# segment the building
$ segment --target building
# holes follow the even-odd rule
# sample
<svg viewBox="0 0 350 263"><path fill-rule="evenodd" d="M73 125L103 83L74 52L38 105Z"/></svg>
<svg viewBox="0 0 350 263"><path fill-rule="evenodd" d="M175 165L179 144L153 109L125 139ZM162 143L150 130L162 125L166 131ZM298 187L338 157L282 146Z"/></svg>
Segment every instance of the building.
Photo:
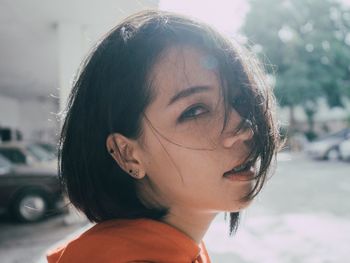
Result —
<svg viewBox="0 0 350 263"><path fill-rule="evenodd" d="M32 140L55 141L59 130L59 113L63 110L72 82L80 63L91 47L101 36L121 19L139 10L149 8L156 8L159 0L111 0L95 1L73 0L49 1L32 0L30 1L13 0L0 2L0 52L1 56L0 65L0 127L21 130L24 140Z"/></svg>

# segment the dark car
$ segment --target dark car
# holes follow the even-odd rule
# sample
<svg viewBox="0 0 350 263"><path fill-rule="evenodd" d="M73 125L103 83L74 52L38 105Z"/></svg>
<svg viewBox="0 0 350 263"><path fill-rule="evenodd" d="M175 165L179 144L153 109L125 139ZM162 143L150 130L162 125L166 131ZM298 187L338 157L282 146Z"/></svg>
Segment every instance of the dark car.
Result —
<svg viewBox="0 0 350 263"><path fill-rule="evenodd" d="M36 145L40 147L50 154L52 157L53 160L58 154L58 150L57 145L51 144L53 143L39 142L35 142L37 143L33 143L33 145Z"/></svg>
<svg viewBox="0 0 350 263"><path fill-rule="evenodd" d="M25 164L29 165L37 162L46 163L51 163L56 164L56 160L55 155L45 150L40 146L35 143L15 142L0 143L0 154L9 160L13 163L18 164Z"/></svg>
<svg viewBox="0 0 350 263"><path fill-rule="evenodd" d="M59 181L57 175L57 170L45 166L15 165L6 158L0 154L0 210L8 212L14 216L18 220L24 222L32 222L37 221L49 214L53 214L59 211L63 203L63 198Z"/></svg>

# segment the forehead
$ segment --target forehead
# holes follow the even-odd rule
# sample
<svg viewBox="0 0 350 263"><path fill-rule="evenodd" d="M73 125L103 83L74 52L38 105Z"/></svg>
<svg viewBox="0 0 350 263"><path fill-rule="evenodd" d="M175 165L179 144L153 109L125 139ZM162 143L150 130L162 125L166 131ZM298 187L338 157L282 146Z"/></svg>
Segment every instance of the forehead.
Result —
<svg viewBox="0 0 350 263"><path fill-rule="evenodd" d="M192 86L211 86L219 88L218 69L218 63L214 56L210 55L209 53L197 48L189 46L173 46L166 49L156 63L153 68L151 76L152 85L156 94L156 97L169 97L177 93L182 90Z"/></svg>

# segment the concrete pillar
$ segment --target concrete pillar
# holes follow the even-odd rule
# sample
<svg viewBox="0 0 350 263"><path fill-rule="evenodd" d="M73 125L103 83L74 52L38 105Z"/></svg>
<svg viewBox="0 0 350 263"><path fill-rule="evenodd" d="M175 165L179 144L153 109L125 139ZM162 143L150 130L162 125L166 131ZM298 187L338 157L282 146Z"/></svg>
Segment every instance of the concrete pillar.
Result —
<svg viewBox="0 0 350 263"><path fill-rule="evenodd" d="M59 111L62 113L65 109L68 97L72 87L74 79L77 73L87 48L86 41L84 37L84 27L80 24L64 23L62 22L57 25L59 44L58 57L59 67ZM80 213L70 204L68 207L68 214L64 217L63 222L68 225L86 221L85 216ZM65 204L67 204L69 200L65 200ZM61 121L59 125L63 125Z"/></svg>
<svg viewBox="0 0 350 263"><path fill-rule="evenodd" d="M60 104L59 108L61 113L65 108L66 104L69 93L72 87L73 80L78 70L80 64L83 58L86 47L86 41L84 38L84 28L81 24L62 23L57 24L59 46L58 54L59 68L59 83L60 91L59 89Z"/></svg>

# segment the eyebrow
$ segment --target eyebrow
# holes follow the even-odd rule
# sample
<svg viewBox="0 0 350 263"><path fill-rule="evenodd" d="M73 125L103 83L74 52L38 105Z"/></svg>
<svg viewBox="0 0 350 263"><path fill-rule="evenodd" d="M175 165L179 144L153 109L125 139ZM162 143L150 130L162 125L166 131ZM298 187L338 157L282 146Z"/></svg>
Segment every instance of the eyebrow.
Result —
<svg viewBox="0 0 350 263"><path fill-rule="evenodd" d="M213 89L211 86L204 85L202 86L195 86L182 90L173 96L170 100L168 104L168 106L169 106L179 100L190 96L198 93L205 92L209 91Z"/></svg>

